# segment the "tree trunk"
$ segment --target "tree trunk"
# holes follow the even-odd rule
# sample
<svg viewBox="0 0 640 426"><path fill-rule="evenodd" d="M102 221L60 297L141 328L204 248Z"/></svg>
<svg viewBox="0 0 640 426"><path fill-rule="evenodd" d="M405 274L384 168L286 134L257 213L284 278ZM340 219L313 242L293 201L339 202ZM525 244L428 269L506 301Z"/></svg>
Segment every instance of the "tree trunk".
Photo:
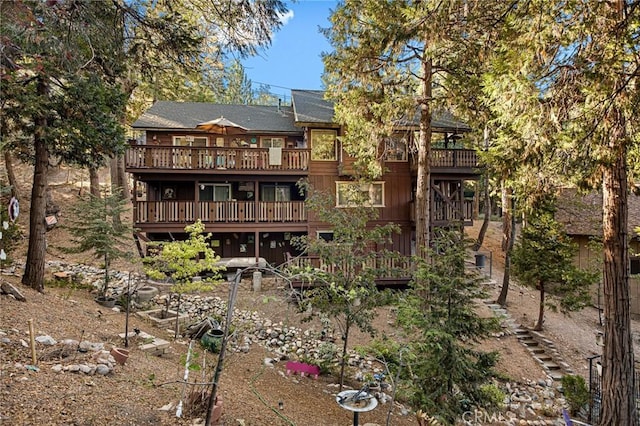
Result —
<svg viewBox="0 0 640 426"><path fill-rule="evenodd" d="M496 303L502 306L506 306L506 302L510 283L510 279L511 257L516 236L515 233L516 226L515 225L515 213L510 215L511 220L508 228L510 232L506 237L508 241L505 257L505 265L503 277L503 281L501 291ZM511 205L508 210L514 210L515 206L515 201L510 197Z"/></svg>
<svg viewBox="0 0 640 426"><path fill-rule="evenodd" d="M603 269L604 319L604 345L602 359L603 370L602 381L602 401L599 425L638 425L638 415L635 402L634 365L634 356L630 317L630 302L628 282L629 262L627 227L628 223L627 154L624 114L615 108L612 112L613 129L609 132L609 145L614 162L603 170L603 237L604 264Z"/></svg>
<svg viewBox="0 0 640 426"><path fill-rule="evenodd" d="M430 108L431 96L432 64L430 59L425 59L422 64L424 73L423 82L423 98L420 104L421 115L420 116L420 126L419 139L417 148L418 154L418 163L416 191L416 255L424 259L428 259L429 254L430 224L430 205L431 193L430 170L431 132L431 112Z"/></svg>
<svg viewBox="0 0 640 426"><path fill-rule="evenodd" d="M98 197L100 197L100 185L98 172L96 168L94 167L89 167L90 192L93 196Z"/></svg>
<svg viewBox="0 0 640 426"><path fill-rule="evenodd" d="M43 114L34 118L35 127L34 138L35 159L29 223L29 242L24 275L21 282L40 292L44 291L44 277L46 246L46 228L45 224L47 177L49 156L43 133L47 125L47 119ZM40 78L37 90L39 96L45 97L48 89L45 82Z"/></svg>
<svg viewBox="0 0 640 426"><path fill-rule="evenodd" d="M348 341L351 323L351 321L347 318L345 322L345 329L343 338L344 338L343 344L343 348L341 356L341 364L340 379L339 392L341 392L343 388L344 382L345 367L347 362L348 352L347 354L348 345Z"/></svg>
<svg viewBox="0 0 640 426"><path fill-rule="evenodd" d="M7 173L8 182L11 187L11 196L20 199L20 193L16 178L15 173L13 166L11 154L8 150L4 150L4 160Z"/></svg>
<svg viewBox="0 0 640 426"><path fill-rule="evenodd" d="M545 296L545 287L544 282L540 282L539 285L540 298L539 301L539 311L537 323L535 324L534 331L543 331L544 316Z"/></svg>
<svg viewBox="0 0 640 426"><path fill-rule="evenodd" d="M116 159L115 157L110 159L109 166L110 175L111 189L112 193L115 193L115 190L118 186L118 172L117 157Z"/></svg>
<svg viewBox="0 0 640 426"><path fill-rule="evenodd" d="M128 182L126 174L124 155L120 155L116 158L118 181L118 186L121 191L121 195L123 200L127 198L127 194L129 193Z"/></svg>
<svg viewBox="0 0 640 426"><path fill-rule="evenodd" d="M503 230L502 249L503 253L508 251L509 244L511 233L511 217L513 214L511 205L511 201L513 193L512 189L503 187L502 194L503 216Z"/></svg>
<svg viewBox="0 0 640 426"><path fill-rule="evenodd" d="M489 226L491 217L491 205L489 185L489 180L485 173L484 178L484 217L482 225L477 238L472 248L473 251L477 251L481 248Z"/></svg>

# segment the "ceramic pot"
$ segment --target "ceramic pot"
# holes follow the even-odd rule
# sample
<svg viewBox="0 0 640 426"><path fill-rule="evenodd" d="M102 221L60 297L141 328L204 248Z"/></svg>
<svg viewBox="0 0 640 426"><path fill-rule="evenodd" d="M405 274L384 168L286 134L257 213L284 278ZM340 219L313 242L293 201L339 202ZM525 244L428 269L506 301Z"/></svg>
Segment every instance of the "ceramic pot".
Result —
<svg viewBox="0 0 640 426"><path fill-rule="evenodd" d="M104 296L99 296L95 298L95 301L102 306L109 308L113 308L114 307L116 303L116 299L112 297Z"/></svg>
<svg viewBox="0 0 640 426"><path fill-rule="evenodd" d="M129 356L129 351L125 349L114 347L113 346L110 352L110 353L114 358L118 364L123 365L125 364Z"/></svg>
<svg viewBox="0 0 640 426"><path fill-rule="evenodd" d="M150 286L144 286L136 290L137 296L137 301L140 303L148 302L149 301L160 292L158 290L156 287Z"/></svg>
<svg viewBox="0 0 640 426"><path fill-rule="evenodd" d="M201 342L204 348L214 353L219 353L222 340L224 334L222 330L218 329L211 329L204 334L201 338Z"/></svg>

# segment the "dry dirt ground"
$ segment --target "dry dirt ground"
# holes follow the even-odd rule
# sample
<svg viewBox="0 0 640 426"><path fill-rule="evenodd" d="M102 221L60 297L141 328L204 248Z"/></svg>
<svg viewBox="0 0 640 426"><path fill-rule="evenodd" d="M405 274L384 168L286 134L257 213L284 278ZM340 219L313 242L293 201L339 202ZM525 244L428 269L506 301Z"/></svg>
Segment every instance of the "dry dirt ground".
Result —
<svg viewBox="0 0 640 426"><path fill-rule="evenodd" d="M12 343L0 344L0 425L169 425L192 424L193 420L175 418L175 405L190 391L180 383L183 377L187 341L174 341L169 333L134 317L130 319L129 330L136 328L172 342L168 353L158 358L138 350L136 341L132 341L130 357L125 365L117 365L113 373L103 376L53 371L52 366L60 362L54 358L43 360L49 354L46 346L37 343L38 372L24 367L32 364L30 350L19 342L28 342L29 319L34 321L36 335L47 334L58 340L73 339L104 343L106 348L124 345L118 334L125 330L125 315L99 306L87 290L49 287L41 294L21 285L19 270L17 275L4 275L0 278L15 284L28 299L25 303L0 295L0 329ZM321 375L317 380L286 375L283 363L276 363L274 368L265 367L263 359L274 354L255 343L248 353L234 352L229 355L221 376L219 391L224 403L223 425L351 425L353 415L340 408L335 401L337 375ZM548 312L544 335L554 341L568 364L579 374L587 375L586 357L600 352L595 343L595 332L599 329L597 309L589 309L568 317ZM301 323L301 316L277 282L265 279L262 291L253 293L249 280L242 281L237 308L258 312L264 318L305 329L319 324ZM515 382L545 379L545 371L512 335L481 342L483 349L500 351L499 371ZM512 317L530 326L537 313L537 294L512 283L508 299L508 309ZM51 177L55 199L63 208L60 222L64 221L64 206L77 197L80 177L59 169ZM498 284L488 286L492 299L496 299L502 279L502 256L499 248L501 233L499 224L493 223L481 251L492 252L492 277ZM55 242L69 237L59 228L47 233L49 245L47 259L96 263L90 256L67 258L55 250ZM360 416L360 423L386 424L388 403ZM392 314L388 308L381 308L373 326L393 336ZM392 409L390 425L417 425L415 417L396 406ZM26 234L28 215L28 201L22 197L20 224ZM352 346L366 344L371 338L357 332L350 341ZM26 238L13 253L14 258L23 261L26 256ZM207 353L198 362L206 361L204 371L210 371L216 356ZM191 372L191 379L206 381L201 372ZM132 270L140 266L119 263L120 270ZM223 285L215 292L226 299L227 288ZM467 231L474 238L479 228L478 224ZM481 302L478 308L482 314L491 314ZM160 410L171 404L171 410Z"/></svg>

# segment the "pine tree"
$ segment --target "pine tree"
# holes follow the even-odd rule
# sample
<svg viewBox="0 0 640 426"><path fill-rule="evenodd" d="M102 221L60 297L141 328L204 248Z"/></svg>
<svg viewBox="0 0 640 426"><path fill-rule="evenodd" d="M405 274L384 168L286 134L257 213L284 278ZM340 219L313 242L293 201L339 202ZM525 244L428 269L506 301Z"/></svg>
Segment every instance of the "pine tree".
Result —
<svg viewBox="0 0 640 426"><path fill-rule="evenodd" d="M484 352L475 348L473 344L497 328L496 320L477 316L475 303L486 296L481 281L475 272L465 269L466 244L460 237L459 232L445 231L435 239L431 262L419 262L417 273L418 279L413 282L409 293L401 297L398 307L398 322L407 333L408 341L406 347L408 351L404 356L407 363L406 370L410 370L413 376L408 381L412 406L451 424L465 412L477 407L490 408L492 401L483 392L483 388L493 376L493 367L497 360L497 354Z"/></svg>
<svg viewBox="0 0 640 426"><path fill-rule="evenodd" d="M105 274L104 283L100 291L100 296L105 297L108 291L109 283L109 269L112 262L117 259L129 257L133 254L125 248L131 245L130 237L132 233L132 229L122 224L117 218L126 211L126 203L116 194L109 194L105 192L101 198L88 194L70 207L67 222L62 227L68 229L72 237L70 241L72 245L60 247L66 253L79 253L92 252L96 259L102 260Z"/></svg>
<svg viewBox="0 0 640 426"><path fill-rule="evenodd" d="M513 253L513 271L515 276L521 283L534 288L538 290L540 295L539 312L538 319L534 329L540 332L543 328L545 307L548 302L545 297L547 293L557 295L560 299L560 305L563 312L578 310L586 306L590 302L589 288L599 278L599 274L578 268L573 262L578 248L569 238L561 225L554 218L554 209L550 202L545 202L529 215Z"/></svg>

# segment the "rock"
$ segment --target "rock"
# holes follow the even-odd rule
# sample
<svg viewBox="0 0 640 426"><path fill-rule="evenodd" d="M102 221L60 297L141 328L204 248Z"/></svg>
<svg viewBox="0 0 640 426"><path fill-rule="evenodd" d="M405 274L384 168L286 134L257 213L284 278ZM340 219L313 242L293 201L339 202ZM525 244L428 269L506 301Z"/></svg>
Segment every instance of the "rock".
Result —
<svg viewBox="0 0 640 426"><path fill-rule="evenodd" d="M96 367L95 373L99 375L106 375L110 373L111 372L111 368L110 367L104 364L98 364Z"/></svg>
<svg viewBox="0 0 640 426"><path fill-rule="evenodd" d="M272 363L276 362L271 358L265 358L263 362L265 366L274 368L274 364Z"/></svg>
<svg viewBox="0 0 640 426"><path fill-rule="evenodd" d="M62 364L57 364L53 366L52 365L51 370L57 373L60 373L63 369L63 368Z"/></svg>
<svg viewBox="0 0 640 426"><path fill-rule="evenodd" d="M96 371L95 370L89 366L85 364L81 364L80 366L79 364L79 371L85 374L91 375L92 374Z"/></svg>
<svg viewBox="0 0 640 426"><path fill-rule="evenodd" d="M51 346L57 344L57 341L50 336L46 335L41 335L43 336L39 336L35 337L35 340L39 343L46 344L44 345Z"/></svg>
<svg viewBox="0 0 640 426"><path fill-rule="evenodd" d="M0 285L0 293L8 294L14 297L16 300L25 302L27 300L26 299L18 289L11 284L3 281Z"/></svg>

